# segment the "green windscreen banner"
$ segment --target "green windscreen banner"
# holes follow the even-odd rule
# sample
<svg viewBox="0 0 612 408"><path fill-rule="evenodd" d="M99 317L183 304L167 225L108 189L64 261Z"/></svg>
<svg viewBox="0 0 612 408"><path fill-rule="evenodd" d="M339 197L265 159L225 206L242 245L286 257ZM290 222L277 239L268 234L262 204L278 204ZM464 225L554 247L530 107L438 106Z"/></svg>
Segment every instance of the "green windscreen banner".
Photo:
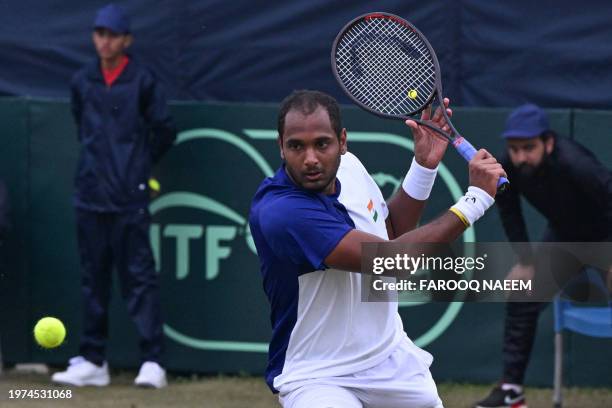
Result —
<svg viewBox="0 0 612 408"><path fill-rule="evenodd" d="M164 364L171 370L180 372L261 374L265 368L271 329L268 303L264 294L258 260L248 225L249 205L260 182L277 170L281 163L276 137L277 105L195 103L173 103L171 109L180 131L174 146L153 171L162 191L148 206L153 217L150 236L161 284L165 340ZM78 352L79 335L82 325L79 270L75 234L75 219L71 201L73 179L79 147L68 104L64 101L0 99L1 158L0 168L12 194L14 227L5 246L12 249L6 256L0 282L2 293L0 339L4 359L9 362L38 361L61 364ZM401 301L399 310L410 339L434 354L433 375L439 381L493 382L500 377L504 303L425 303ZM348 149L359 157L387 198L397 191L413 157L413 142L404 122L379 119L352 106L343 107L343 125L348 131ZM569 375L570 384L610 384L610 373L596 362L612 357L609 341L572 335L565 350L567 361L576 368ZM119 290L115 288L111 304L108 356L111 367L135 367L139 364L138 339ZM508 109L455 109L453 122L476 147L485 147L496 156L505 148L499 138ZM468 180L467 163L449 147L421 223L426 223L446 210L466 191ZM549 307L541 318L527 378L528 383L546 385L552 381L552 311ZM594 139L586 121L578 118L594 112L550 110L552 125L561 135L587 141L592 151L602 150L610 141ZM66 343L56 350L42 350L33 343L30 333L35 321L48 314L64 320L68 331ZM506 241L497 211L492 209L460 238L460 243ZM538 240L546 222L530 206L523 206L532 239Z"/></svg>

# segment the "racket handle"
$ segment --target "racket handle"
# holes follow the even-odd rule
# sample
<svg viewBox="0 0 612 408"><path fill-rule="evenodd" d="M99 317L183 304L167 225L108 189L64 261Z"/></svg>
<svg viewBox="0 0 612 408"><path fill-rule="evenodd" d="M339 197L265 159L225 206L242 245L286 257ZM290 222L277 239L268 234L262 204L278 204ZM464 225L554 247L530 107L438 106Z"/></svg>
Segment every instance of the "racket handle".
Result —
<svg viewBox="0 0 612 408"><path fill-rule="evenodd" d="M498 192L502 192L505 191L509 184L509 180L506 178L502 176L503 177L500 177L497 184Z"/></svg>
<svg viewBox="0 0 612 408"><path fill-rule="evenodd" d="M469 162L473 158L477 151L476 150L471 143L462 137L457 137L453 142L454 147L456 148L458 152L465 160ZM500 177L497 184L498 192L501 192L505 190L509 183L508 179L504 177Z"/></svg>

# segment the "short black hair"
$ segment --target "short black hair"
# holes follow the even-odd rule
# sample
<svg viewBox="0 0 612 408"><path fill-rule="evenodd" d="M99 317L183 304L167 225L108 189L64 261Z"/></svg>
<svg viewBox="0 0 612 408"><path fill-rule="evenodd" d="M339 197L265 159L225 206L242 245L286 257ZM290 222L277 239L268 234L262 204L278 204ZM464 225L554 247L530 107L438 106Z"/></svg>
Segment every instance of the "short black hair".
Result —
<svg viewBox="0 0 612 408"><path fill-rule="evenodd" d="M277 127L279 136L282 138L284 132L285 118L288 112L293 109L298 110L305 115L311 115L319 106L324 108L328 113L331 125L333 130L339 139L342 130L341 117L339 105L335 98L323 92L312 90L295 90L281 102L278 117Z"/></svg>
<svg viewBox="0 0 612 408"><path fill-rule="evenodd" d="M542 141L546 142L549 138L556 138L556 136L557 136L555 132L551 130L546 130L539 136L542 140Z"/></svg>

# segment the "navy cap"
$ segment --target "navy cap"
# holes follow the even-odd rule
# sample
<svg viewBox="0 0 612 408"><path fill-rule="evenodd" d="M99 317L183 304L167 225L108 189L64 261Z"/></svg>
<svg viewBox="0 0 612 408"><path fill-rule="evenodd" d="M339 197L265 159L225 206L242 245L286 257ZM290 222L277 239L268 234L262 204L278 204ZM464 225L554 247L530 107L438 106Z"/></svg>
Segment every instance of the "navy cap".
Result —
<svg viewBox="0 0 612 408"><path fill-rule="evenodd" d="M94 23L94 28L106 28L118 34L126 34L130 33L130 19L122 8L113 4L109 4L98 10Z"/></svg>
<svg viewBox="0 0 612 408"><path fill-rule="evenodd" d="M547 115L541 108L533 104L525 104L515 109L507 118L505 129L501 136L503 138L532 138L537 137L549 130L549 123Z"/></svg>

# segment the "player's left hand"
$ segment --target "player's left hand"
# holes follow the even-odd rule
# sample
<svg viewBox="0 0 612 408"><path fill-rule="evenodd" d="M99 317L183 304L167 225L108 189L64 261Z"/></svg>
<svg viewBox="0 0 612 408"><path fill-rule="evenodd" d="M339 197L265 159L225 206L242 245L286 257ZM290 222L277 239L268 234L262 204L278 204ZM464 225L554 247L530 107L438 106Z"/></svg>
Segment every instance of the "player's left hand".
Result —
<svg viewBox="0 0 612 408"><path fill-rule="evenodd" d="M443 157L449 142L443 137L434 131L412 120L408 120L404 123L411 129L415 143L414 151L416 161L422 166L432 169L438 166ZM422 112L421 117L421 121L429 121L431 125L435 126L448 133L450 129L442 113L442 107L438 107L432 117L431 106ZM450 102L449 98L443 98L443 104L449 117L452 117L452 110L448 107Z"/></svg>

